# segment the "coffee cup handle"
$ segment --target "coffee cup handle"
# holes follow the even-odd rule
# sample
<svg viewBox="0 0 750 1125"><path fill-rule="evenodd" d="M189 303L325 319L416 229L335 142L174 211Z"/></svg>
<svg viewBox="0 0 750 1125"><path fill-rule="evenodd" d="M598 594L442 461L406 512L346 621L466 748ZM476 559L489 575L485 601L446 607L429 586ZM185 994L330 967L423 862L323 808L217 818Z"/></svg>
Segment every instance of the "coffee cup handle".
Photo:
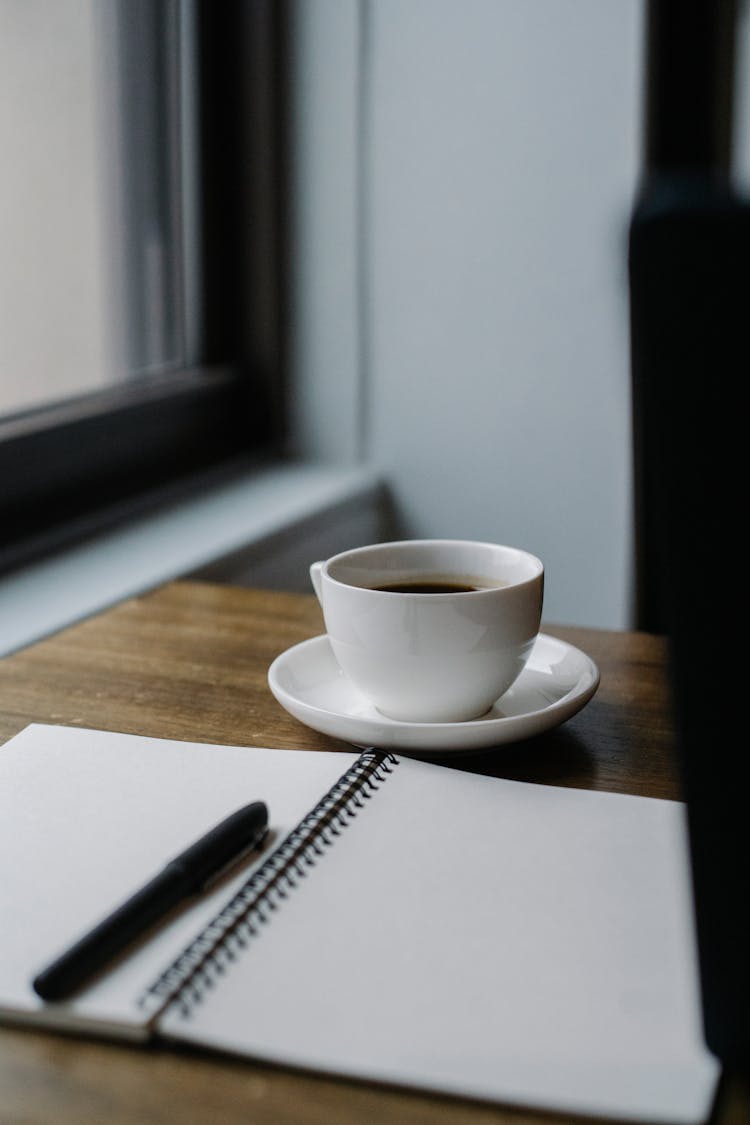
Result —
<svg viewBox="0 0 750 1125"><path fill-rule="evenodd" d="M310 576L313 587L321 607L323 603L322 594L322 574L323 566L325 565L323 561L317 561L310 565Z"/></svg>

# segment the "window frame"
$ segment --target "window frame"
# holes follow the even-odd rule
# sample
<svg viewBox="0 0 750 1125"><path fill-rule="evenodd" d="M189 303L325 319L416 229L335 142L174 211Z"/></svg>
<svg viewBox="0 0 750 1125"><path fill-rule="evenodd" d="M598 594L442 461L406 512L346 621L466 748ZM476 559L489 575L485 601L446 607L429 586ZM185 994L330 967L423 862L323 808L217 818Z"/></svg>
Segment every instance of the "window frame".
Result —
<svg viewBox="0 0 750 1125"><path fill-rule="evenodd" d="M206 476L229 473L238 463L275 453L283 440L282 326L284 317L285 142L284 45L287 24L285 7L270 0L226 0L220 5L194 0L198 50L198 209L201 265L198 298L201 320L201 364L130 379L105 389L0 419L0 517L0 573L173 497L194 490Z"/></svg>

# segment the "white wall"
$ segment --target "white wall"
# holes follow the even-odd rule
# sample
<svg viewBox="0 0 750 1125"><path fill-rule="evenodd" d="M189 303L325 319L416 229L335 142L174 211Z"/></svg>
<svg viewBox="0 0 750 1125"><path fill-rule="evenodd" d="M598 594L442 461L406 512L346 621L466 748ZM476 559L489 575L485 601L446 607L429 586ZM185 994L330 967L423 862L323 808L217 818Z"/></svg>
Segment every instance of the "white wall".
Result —
<svg viewBox="0 0 750 1125"><path fill-rule="evenodd" d="M292 315L290 329L290 410L291 452L304 458L348 462L360 459L359 434L360 348L357 293L358 259L357 229L359 205L357 149L360 18L358 0L298 0L294 9L291 61L294 123L291 150L296 186L289 258Z"/></svg>
<svg viewBox="0 0 750 1125"><path fill-rule="evenodd" d="M473 537L515 543L540 554L547 566L546 619L616 628L631 623L630 400L627 318L626 231L639 158L642 12L639 0L302 0L297 7L297 60L306 78L297 96L297 236L296 437L299 450L324 459L363 457L381 467L394 497L404 535Z"/></svg>

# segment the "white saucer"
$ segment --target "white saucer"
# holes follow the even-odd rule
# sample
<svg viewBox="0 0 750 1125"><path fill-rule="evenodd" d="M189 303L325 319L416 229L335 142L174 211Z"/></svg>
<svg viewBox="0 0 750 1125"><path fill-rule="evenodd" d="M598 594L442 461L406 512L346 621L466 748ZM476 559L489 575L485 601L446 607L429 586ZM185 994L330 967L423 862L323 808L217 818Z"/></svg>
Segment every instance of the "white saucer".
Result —
<svg viewBox="0 0 750 1125"><path fill-rule="evenodd" d="M291 714L311 728L352 744L426 754L471 752L531 737L559 725L580 710L595 693L599 682L599 669L585 653L562 641L540 633L525 668L513 686L480 719L455 723L418 723L393 720L381 715L347 678L336 661L327 635L321 635L294 646L275 659L268 672L269 687L277 700Z"/></svg>

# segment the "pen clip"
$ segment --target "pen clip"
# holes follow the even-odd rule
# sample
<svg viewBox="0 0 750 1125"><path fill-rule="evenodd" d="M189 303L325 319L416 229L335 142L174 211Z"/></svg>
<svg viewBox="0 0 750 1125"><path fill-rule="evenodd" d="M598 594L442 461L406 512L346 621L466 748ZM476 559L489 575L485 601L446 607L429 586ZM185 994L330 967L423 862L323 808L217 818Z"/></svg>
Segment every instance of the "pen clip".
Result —
<svg viewBox="0 0 750 1125"><path fill-rule="evenodd" d="M246 847L227 861L227 863L217 870L209 874L199 887L198 893L207 891L221 880L229 871L238 866L254 851L261 851L270 830L265 826L256 838L250 841Z"/></svg>

